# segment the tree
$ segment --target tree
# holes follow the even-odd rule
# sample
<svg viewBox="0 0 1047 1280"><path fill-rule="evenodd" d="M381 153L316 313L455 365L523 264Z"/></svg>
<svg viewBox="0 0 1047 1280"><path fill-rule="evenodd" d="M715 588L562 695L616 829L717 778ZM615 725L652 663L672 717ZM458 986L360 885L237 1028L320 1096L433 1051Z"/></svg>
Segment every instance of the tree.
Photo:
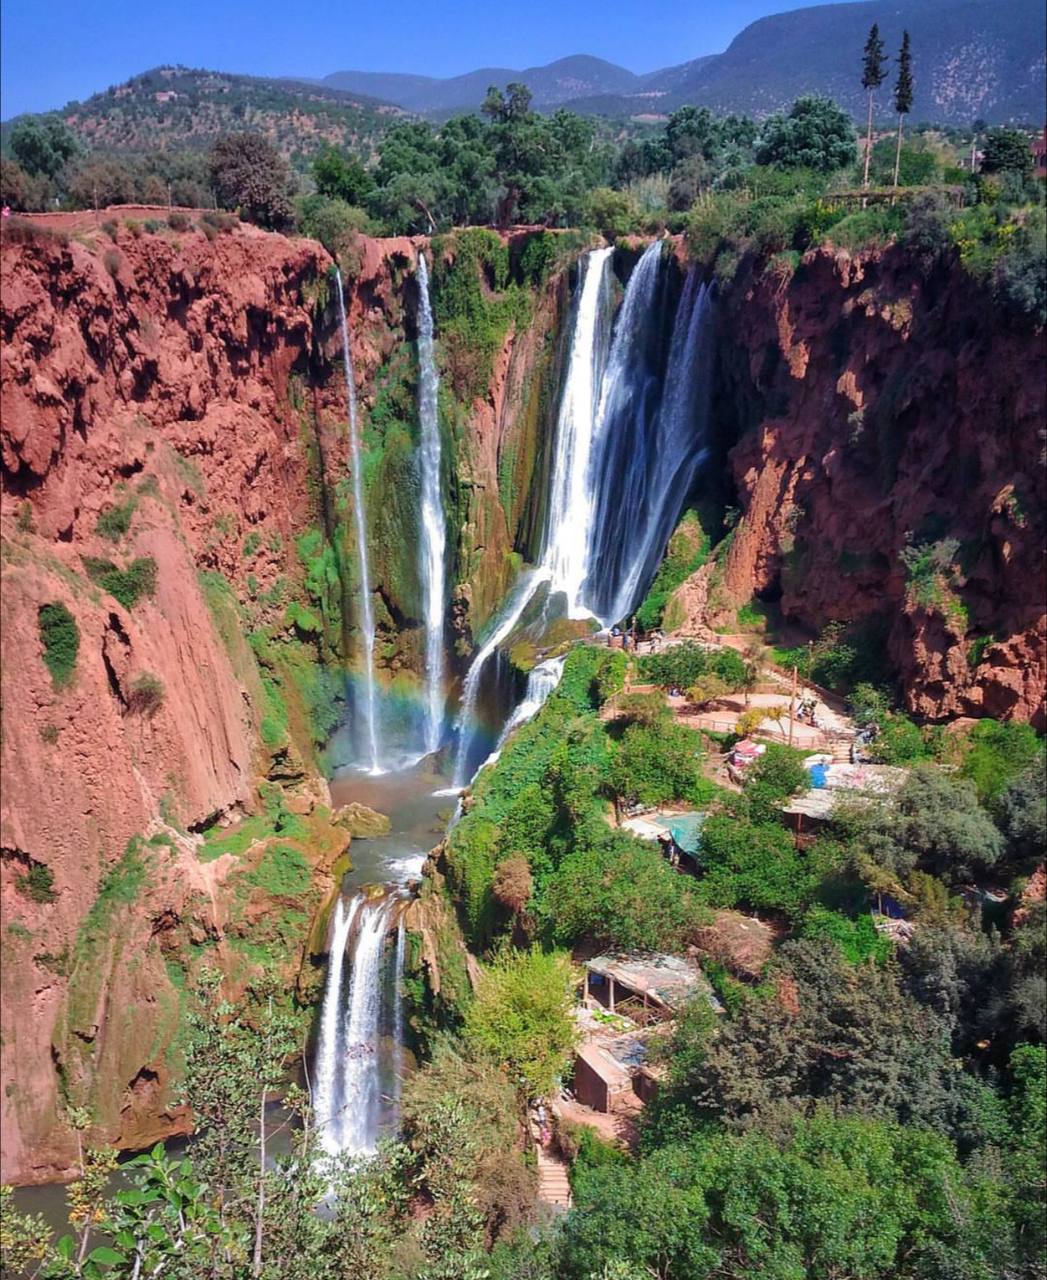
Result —
<svg viewBox="0 0 1047 1280"><path fill-rule="evenodd" d="M271 230L287 230L293 223L293 210L291 199L292 180L288 164L262 134L248 132L221 136L211 149L209 160L210 177L219 203L226 208L239 210L245 219Z"/></svg>
<svg viewBox="0 0 1047 1280"><path fill-rule="evenodd" d="M12 153L25 171L32 176L42 176L54 179L62 169L81 149L78 140L61 118L56 115L24 116L15 121L11 129L9 145Z"/></svg>
<svg viewBox="0 0 1047 1280"><path fill-rule="evenodd" d="M100 160L91 162L77 169L69 184L68 192L71 203L78 208L100 209L111 205L131 203L135 198L135 185L134 176L127 165L117 160ZM166 204L166 192L163 200Z"/></svg>
<svg viewBox="0 0 1047 1280"><path fill-rule="evenodd" d="M561 952L546 953L537 948L524 952L505 951L481 971L477 982L475 999L465 1014L465 1040L477 1054L507 1066L511 1077L528 1098L550 1095L568 1065L576 1034L572 1013L574 980L568 956Z"/></svg>
<svg viewBox="0 0 1047 1280"><path fill-rule="evenodd" d="M869 187L869 167L872 149L872 131L874 100L874 94L886 77L887 72L883 43L879 35L878 24L874 23L870 28L863 54L863 69L861 83L868 96L868 114L863 187Z"/></svg>
<svg viewBox="0 0 1047 1280"><path fill-rule="evenodd" d="M661 950L681 946L695 918L696 910L689 879L671 868L659 852L620 832L595 847L576 849L567 855L546 886L544 911L552 937L566 946L585 940L601 947L612 946L628 949Z"/></svg>
<svg viewBox="0 0 1047 1280"><path fill-rule="evenodd" d="M625 730L610 768L609 781L615 792L623 801L651 805L696 798L700 752L698 735L693 730L674 722L653 724L633 723Z"/></svg>
<svg viewBox="0 0 1047 1280"><path fill-rule="evenodd" d="M987 173L1015 172L1025 178L1031 174L1033 165L1032 155L1027 135L1019 130L1000 127L989 130L986 137L983 151L982 172Z"/></svg>
<svg viewBox="0 0 1047 1280"><path fill-rule="evenodd" d="M894 95L894 106L898 116L898 126L893 185L898 187L904 116L911 110L914 90L911 64L910 33L905 29L898 59L898 73ZM867 153L866 162L866 186L868 172L869 158Z"/></svg>
<svg viewBox="0 0 1047 1280"><path fill-rule="evenodd" d="M856 158L855 132L850 118L829 99L807 95L796 100L787 114L773 114L765 122L756 155L757 163L781 169L808 169L821 173L829 173L853 164Z"/></svg>
<svg viewBox="0 0 1047 1280"><path fill-rule="evenodd" d="M959 884L995 865L1003 851L1003 838L979 802L974 787L966 780L951 777L930 764L917 765L895 798L894 805L875 814L864 845L876 863L897 874L906 874L915 867L940 877L949 884Z"/></svg>
<svg viewBox="0 0 1047 1280"><path fill-rule="evenodd" d="M359 159L330 144L319 152L312 162L312 173L318 194L343 201L350 206L364 207L376 184Z"/></svg>

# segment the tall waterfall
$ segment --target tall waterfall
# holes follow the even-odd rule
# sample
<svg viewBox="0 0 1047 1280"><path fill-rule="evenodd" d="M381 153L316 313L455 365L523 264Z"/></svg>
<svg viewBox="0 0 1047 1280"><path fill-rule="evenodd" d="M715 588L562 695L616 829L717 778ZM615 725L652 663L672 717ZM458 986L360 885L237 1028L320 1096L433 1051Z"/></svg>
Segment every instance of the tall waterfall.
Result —
<svg viewBox="0 0 1047 1280"><path fill-rule="evenodd" d="M336 905L316 1058L315 1107L322 1146L328 1153L368 1154L375 1150L382 1116L383 1074L390 1068L382 1053L383 1016L388 1026L390 1011L384 1008L387 988L381 977L391 917L398 899L392 894L376 897L360 892L347 905L341 897ZM402 1032L399 1007L399 979L397 975L391 1020L397 1042ZM399 1053L398 1042L393 1045L394 1070ZM402 943L396 961L402 963Z"/></svg>
<svg viewBox="0 0 1047 1280"><path fill-rule="evenodd" d="M364 641L364 679L365 685L364 716L371 773L381 773L377 720L377 703L374 666L375 626L371 588L371 579L362 483L356 393L341 272L336 268L336 279L343 353L343 361L347 395L355 525L360 571L360 607L361 629Z"/></svg>
<svg viewBox="0 0 1047 1280"><path fill-rule="evenodd" d="M438 411L438 381L433 348L433 325L427 263L424 252L419 251L417 268L419 292L418 333L421 489L421 539L419 567L424 599L426 694L424 734L424 748L427 753L435 752L440 746L444 713L444 643L446 526L441 489L441 445Z"/></svg>
<svg viewBox="0 0 1047 1280"><path fill-rule="evenodd" d="M600 393L592 472L587 478L593 489L592 506L599 515L587 528L588 542L583 552L588 572L583 592L586 611L611 624L623 615L613 613L613 602L637 522L643 519L645 503L650 499L648 480L655 464L658 405L661 386L659 326L652 321L658 316L662 282L663 242L654 240L643 253L632 274L615 324L614 336Z"/></svg>
<svg viewBox="0 0 1047 1280"><path fill-rule="evenodd" d="M543 537L543 548L538 567L520 577L493 630L474 657L463 686L453 787L460 789L468 784L470 751L481 677L490 658L516 627L541 585L548 583L551 591L565 593L569 616L589 616L581 607L579 593L586 576L588 533L593 514L589 473L596 400L603 366L603 336L612 249L590 250L583 264L568 365L558 417L547 516Z"/></svg>
<svg viewBox="0 0 1047 1280"><path fill-rule="evenodd" d="M706 456L712 363L712 297L694 269L688 275L675 312L667 360L663 343L666 287L663 241L655 241L646 249L630 276L606 357L606 319L611 249L588 253L579 290L568 366L558 417L543 548L538 568L519 580L489 638L475 656L465 681L454 782L459 789L469 781L471 733L482 674L493 653L512 633L541 584L548 583L550 597L563 592L570 618L594 617L606 626L629 617L644 596Z"/></svg>
<svg viewBox="0 0 1047 1280"><path fill-rule="evenodd" d="M620 517L628 534L622 541L628 553L622 558L612 602L604 615L613 620L628 616L638 605L655 572L704 461L708 456L708 425L711 400L713 342L713 312L711 288L699 281L696 267L688 275L676 312L661 404L651 448L652 458L646 473L646 493Z"/></svg>
<svg viewBox="0 0 1047 1280"><path fill-rule="evenodd" d="M565 592L569 617L582 618L590 616L580 597L587 571L587 558L594 508L590 469L597 399L601 382L604 348L601 338L609 280L612 248L591 251L586 260L565 382L558 416L542 562L550 575L552 592Z"/></svg>

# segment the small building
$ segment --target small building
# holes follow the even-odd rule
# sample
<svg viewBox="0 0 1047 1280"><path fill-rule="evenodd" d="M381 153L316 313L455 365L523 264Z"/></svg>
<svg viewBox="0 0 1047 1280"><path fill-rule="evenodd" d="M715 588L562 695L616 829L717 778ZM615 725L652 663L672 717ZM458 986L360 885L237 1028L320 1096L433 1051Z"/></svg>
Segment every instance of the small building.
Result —
<svg viewBox="0 0 1047 1280"><path fill-rule="evenodd" d="M716 1012L724 1013L698 963L689 957L657 953L607 954L588 960L582 1006L575 1011L583 1039L574 1059L574 1093L578 1102L600 1112L619 1112L637 1109L653 1096L661 1070L648 1061L650 1046L669 1031L673 1014L697 994L704 996Z"/></svg>
<svg viewBox="0 0 1047 1280"><path fill-rule="evenodd" d="M1030 147L1033 158L1034 173L1036 177L1047 178L1047 125L1041 133L1031 141Z"/></svg>
<svg viewBox="0 0 1047 1280"><path fill-rule="evenodd" d="M644 1024L668 1018L694 995L703 994L718 1011L723 1012L697 962L689 957L663 953L607 953L587 961L583 1003L588 1007L599 1005L613 1013L620 1013Z"/></svg>

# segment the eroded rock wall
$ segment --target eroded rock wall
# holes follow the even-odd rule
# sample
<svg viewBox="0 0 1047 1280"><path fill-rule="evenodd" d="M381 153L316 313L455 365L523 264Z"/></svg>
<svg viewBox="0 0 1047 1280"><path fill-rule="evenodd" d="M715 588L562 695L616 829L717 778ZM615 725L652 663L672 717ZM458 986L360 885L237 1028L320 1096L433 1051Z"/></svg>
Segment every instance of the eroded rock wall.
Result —
<svg viewBox="0 0 1047 1280"><path fill-rule="evenodd" d="M1046 671L1044 430L1047 413L1044 335L1028 321L995 309L987 292L954 263L925 276L902 247L856 256L811 252L795 271L764 269L749 261L721 292L718 317L718 421L734 440L728 459L742 517L720 566L705 571L707 591L685 591L704 618L728 625L737 606L755 593L779 601L784 618L815 632L829 622L879 617L883 639L912 713L933 718L966 715L1029 719L1042 726ZM951 564L938 576L924 574L922 591L901 558L906 546L939 547Z"/></svg>

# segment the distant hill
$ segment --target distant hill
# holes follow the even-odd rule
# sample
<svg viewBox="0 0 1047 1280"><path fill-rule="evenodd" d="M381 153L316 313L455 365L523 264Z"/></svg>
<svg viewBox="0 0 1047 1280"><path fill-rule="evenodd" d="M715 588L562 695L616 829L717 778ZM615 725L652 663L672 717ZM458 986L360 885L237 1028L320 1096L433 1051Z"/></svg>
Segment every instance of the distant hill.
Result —
<svg viewBox="0 0 1047 1280"><path fill-rule="evenodd" d="M911 119L915 122L967 124L979 116L991 122L1041 123L1044 117L1045 50L1047 30L1043 0L866 0L805 8L761 19L747 26L723 53L699 58L641 76L613 64L581 55L526 69L488 68L447 79L402 74L343 71L327 76L322 84L388 99L413 112L437 115L477 109L489 85L521 80L530 87L539 110L566 105L579 112L612 116L664 114L685 103L761 116L784 107L804 92L829 95L861 119L866 102L860 86L860 56L870 24L878 22L889 53L894 58L904 28L911 32L917 89ZM892 72L880 95L881 116L890 116L889 88L894 79Z"/></svg>
<svg viewBox="0 0 1047 1280"><path fill-rule="evenodd" d="M829 95L860 118L866 101L860 86L860 55L870 25L877 21L892 61L906 28L912 39L916 91L911 120L965 125L979 116L991 122L1017 121L1040 124L1044 116L1044 86L1047 25L1043 0L896 0L892 3L866 0L861 3L834 4L802 9L758 20L743 30L723 54L711 59L702 59L646 77L645 89L664 92L667 105L687 101L722 112L733 111L762 115L778 109L803 93L816 92ZM880 95L882 114L890 115L888 90L894 77L893 62L890 75Z"/></svg>
<svg viewBox="0 0 1047 1280"><path fill-rule="evenodd" d="M539 108L554 108L584 98L606 95L626 95L640 90L644 78L622 67L588 55L575 55L541 66L521 69L489 67L446 79L403 74L350 71L340 71L325 77L321 83L333 88L371 94L393 101L405 109L422 114L470 111L478 107L492 84L502 87L513 81L525 82L532 92L534 105Z"/></svg>
<svg viewBox="0 0 1047 1280"><path fill-rule="evenodd" d="M87 147L126 154L151 150L207 149L221 133L250 129L264 133L291 161L305 159L326 142L368 149L393 119L403 116L401 107L359 94L291 79L267 79L180 67L159 67L82 101L70 103L59 112Z"/></svg>

